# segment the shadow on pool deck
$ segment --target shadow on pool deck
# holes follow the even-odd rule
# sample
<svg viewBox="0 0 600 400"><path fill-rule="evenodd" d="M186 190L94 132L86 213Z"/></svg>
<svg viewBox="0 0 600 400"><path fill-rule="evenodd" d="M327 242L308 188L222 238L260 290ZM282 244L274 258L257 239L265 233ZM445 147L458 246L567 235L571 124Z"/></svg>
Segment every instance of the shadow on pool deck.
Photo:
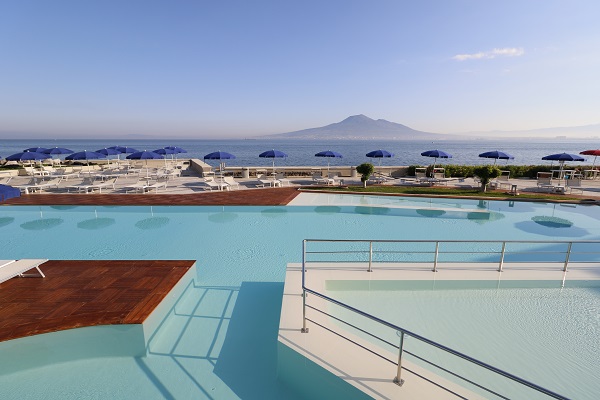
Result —
<svg viewBox="0 0 600 400"><path fill-rule="evenodd" d="M284 284L277 282L242 282L223 344L214 369L215 374L221 378L225 384L242 399L293 399L298 397L277 380L277 339Z"/></svg>

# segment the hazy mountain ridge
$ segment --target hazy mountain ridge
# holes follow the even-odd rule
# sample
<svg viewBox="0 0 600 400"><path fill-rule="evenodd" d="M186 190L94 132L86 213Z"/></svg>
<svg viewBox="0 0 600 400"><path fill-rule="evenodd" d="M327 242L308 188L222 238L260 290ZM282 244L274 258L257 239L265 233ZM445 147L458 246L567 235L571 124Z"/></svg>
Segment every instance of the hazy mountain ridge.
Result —
<svg viewBox="0 0 600 400"><path fill-rule="evenodd" d="M340 122L330 124L325 126L278 134L262 136L260 138L319 139L385 139L401 140L460 139L454 135L448 135L419 131L398 123L391 122L383 119L374 120L364 115L360 114L349 117Z"/></svg>
<svg viewBox="0 0 600 400"><path fill-rule="evenodd" d="M587 139L600 137L600 124L571 127L556 127L527 130L504 131L500 130L488 131L476 131L447 134L420 131L401 124L392 122L382 119L375 120L362 114L349 117L340 122L334 123L321 127L311 128L285 133L260 136L257 138L272 139L334 139L357 140L375 139L396 140L461 140L477 138L482 139L499 139L508 137L512 138L531 139L541 138L562 139L564 135L569 139Z"/></svg>
<svg viewBox="0 0 600 400"><path fill-rule="evenodd" d="M474 136L496 138L508 137L515 138L559 138L564 136L568 139L581 139L600 138L600 124L592 124L588 125L569 127L558 127L542 128L527 130L504 131L500 130L486 131L474 131L460 134L460 135L474 137Z"/></svg>

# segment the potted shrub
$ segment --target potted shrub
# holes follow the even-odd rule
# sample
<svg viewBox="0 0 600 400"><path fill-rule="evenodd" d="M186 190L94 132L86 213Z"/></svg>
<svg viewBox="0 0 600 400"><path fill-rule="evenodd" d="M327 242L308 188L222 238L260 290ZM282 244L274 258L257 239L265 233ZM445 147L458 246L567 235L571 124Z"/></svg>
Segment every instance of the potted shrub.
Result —
<svg viewBox="0 0 600 400"><path fill-rule="evenodd" d="M480 190L485 193L488 185L492 179L496 178L501 175L501 171L498 167L490 165L486 165L482 166L474 167L474 175L480 178L481 185Z"/></svg>
<svg viewBox="0 0 600 400"><path fill-rule="evenodd" d="M367 182L367 181L374 171L374 166L370 163L363 163L356 167L356 171L360 174L361 174L361 182L363 182L363 187L366 188Z"/></svg>

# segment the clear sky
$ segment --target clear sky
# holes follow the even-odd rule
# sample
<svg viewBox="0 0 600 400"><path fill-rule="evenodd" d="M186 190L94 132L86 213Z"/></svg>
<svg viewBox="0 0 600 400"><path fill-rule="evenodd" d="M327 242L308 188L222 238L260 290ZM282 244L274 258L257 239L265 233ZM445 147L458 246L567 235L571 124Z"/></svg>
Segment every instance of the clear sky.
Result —
<svg viewBox="0 0 600 400"><path fill-rule="evenodd" d="M99 0L1 0L0 5L0 131L5 138L8 133L35 132L52 137L142 135L207 138L244 137L284 132L326 125L358 113L399 123L424 131L446 133L500 129L507 130L600 124L600 1L596 0L392 0L212 1L190 0Z"/></svg>

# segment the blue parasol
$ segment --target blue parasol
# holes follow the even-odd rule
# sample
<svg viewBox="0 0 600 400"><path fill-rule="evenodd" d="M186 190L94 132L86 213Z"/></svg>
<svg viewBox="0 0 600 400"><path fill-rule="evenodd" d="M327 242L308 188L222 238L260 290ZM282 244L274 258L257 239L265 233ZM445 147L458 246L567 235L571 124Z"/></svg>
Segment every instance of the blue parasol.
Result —
<svg viewBox="0 0 600 400"><path fill-rule="evenodd" d="M7 185L1 185L0 183L0 202L2 202L11 198L18 197L21 195L20 190L11 186Z"/></svg>
<svg viewBox="0 0 600 400"><path fill-rule="evenodd" d="M112 147L108 147L108 149L113 149L118 151L122 153L123 154L130 154L138 152L138 150L136 149L125 146L110 146Z"/></svg>
<svg viewBox="0 0 600 400"><path fill-rule="evenodd" d="M14 154L7 157L6 158L7 161L26 161L43 160L48 158L48 155L33 151L25 151L18 153Z"/></svg>
<svg viewBox="0 0 600 400"><path fill-rule="evenodd" d="M25 152L36 152L41 153L46 150L48 150L47 148L37 147L31 147L33 148L29 148L22 151Z"/></svg>
<svg viewBox="0 0 600 400"><path fill-rule="evenodd" d="M480 154L479 153L479 157L486 158L491 158L495 159L494 164L495 166L498 159L503 159L507 160L509 159L513 159L515 158L511 155L507 153L500 151L496 150L494 151L485 152Z"/></svg>
<svg viewBox="0 0 600 400"><path fill-rule="evenodd" d="M564 163L568 161L570 162L579 161L577 162L585 161L585 159L579 155L564 153L558 153L543 157L542 160L559 161L560 166L559 173L559 183L563 175L562 170L563 172Z"/></svg>
<svg viewBox="0 0 600 400"><path fill-rule="evenodd" d="M394 154L389 152L388 151L379 149L379 150L372 151L366 154L366 157L373 158L379 158L379 168L381 165L381 159L384 158L390 158L394 156Z"/></svg>
<svg viewBox="0 0 600 400"><path fill-rule="evenodd" d="M84 150L85 151L74 153L69 155L64 159L69 160L86 160L89 167L89 160L102 159L106 157L105 155L97 152Z"/></svg>
<svg viewBox="0 0 600 400"><path fill-rule="evenodd" d="M173 155L178 153L175 150L166 148L161 148L153 151L156 153L164 156L167 155L171 155L172 160L173 159ZM165 168L167 165L167 160L165 156Z"/></svg>
<svg viewBox="0 0 600 400"><path fill-rule="evenodd" d="M42 151L38 151L44 154L53 155L70 154L74 153L72 150L64 148L55 147L53 148L49 148Z"/></svg>
<svg viewBox="0 0 600 400"><path fill-rule="evenodd" d="M53 155L57 155L58 156L64 154L70 154L74 153L72 150L64 148L55 147L53 148L49 148L42 151L41 152L41 153L53 156ZM60 166L60 162L59 160L59 164Z"/></svg>
<svg viewBox="0 0 600 400"><path fill-rule="evenodd" d="M218 152L213 152L208 154L204 156L204 160L219 160L234 159L237 157L236 156L232 154L227 152L217 151ZM225 166L225 162L220 162L220 166L219 167L221 171L223 171Z"/></svg>
<svg viewBox="0 0 600 400"><path fill-rule="evenodd" d="M323 151L315 154L316 157L324 157L328 159L327 162L327 167L328 175L329 177L330 162L329 158L343 158L342 154L339 153L334 151L328 150L327 151Z"/></svg>
<svg viewBox="0 0 600 400"><path fill-rule="evenodd" d="M100 149L95 152L102 154L106 156L114 155L118 155L122 154L122 152L113 148L103 148L105 149Z"/></svg>
<svg viewBox="0 0 600 400"><path fill-rule="evenodd" d="M272 149L274 150L269 150L264 152L260 154L259 155L260 158L272 158L273 160L273 175L275 172L275 158L287 158L288 156L287 154L281 151Z"/></svg>
<svg viewBox="0 0 600 400"><path fill-rule="evenodd" d="M137 152L129 154L126 158L128 159L145 160L146 160L146 166L147 164L147 160L150 159L160 159L164 158L163 156L159 154L152 151L149 151L146 150Z"/></svg>
<svg viewBox="0 0 600 400"><path fill-rule="evenodd" d="M161 148L153 151L154 152L161 155L170 155L177 154L177 151L176 151L172 149L165 148Z"/></svg>
<svg viewBox="0 0 600 400"><path fill-rule="evenodd" d="M173 150L177 153L186 153L188 152L184 149L176 146L166 146L165 149Z"/></svg>
<svg viewBox="0 0 600 400"><path fill-rule="evenodd" d="M421 153L422 156L433 157L435 158L434 162L433 169L435 169L436 163L438 158L452 158L452 155L443 151L439 150L435 149L437 150L432 150L426 151Z"/></svg>

